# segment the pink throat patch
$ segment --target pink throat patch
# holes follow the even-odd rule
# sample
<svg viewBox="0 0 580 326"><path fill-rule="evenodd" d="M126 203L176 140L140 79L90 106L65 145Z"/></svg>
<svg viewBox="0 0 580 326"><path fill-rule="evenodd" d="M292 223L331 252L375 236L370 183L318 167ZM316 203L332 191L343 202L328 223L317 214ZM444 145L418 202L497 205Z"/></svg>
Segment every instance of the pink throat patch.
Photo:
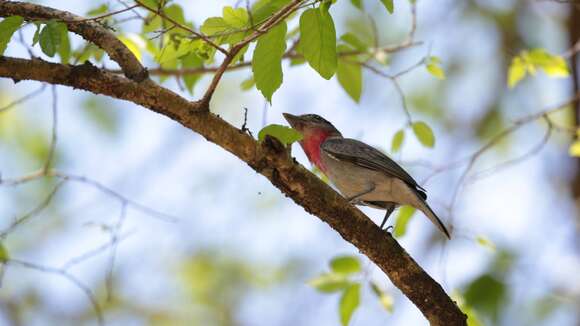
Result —
<svg viewBox="0 0 580 326"><path fill-rule="evenodd" d="M324 131L314 131L304 137L304 138L300 143L308 158L311 162L323 172L326 173L326 169L324 165L321 160L321 154L320 145L330 136L330 132Z"/></svg>

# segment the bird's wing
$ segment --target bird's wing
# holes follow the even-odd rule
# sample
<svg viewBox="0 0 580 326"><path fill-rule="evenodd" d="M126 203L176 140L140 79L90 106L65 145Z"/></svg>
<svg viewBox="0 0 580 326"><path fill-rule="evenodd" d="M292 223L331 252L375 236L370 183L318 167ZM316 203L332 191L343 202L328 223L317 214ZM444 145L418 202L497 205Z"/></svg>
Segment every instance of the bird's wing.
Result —
<svg viewBox="0 0 580 326"><path fill-rule="evenodd" d="M390 176L398 178L416 189L421 194L424 199L426 198L425 191L403 168L394 161L380 151L373 147L357 140L345 138L333 138L325 140L321 146L324 152L341 160L344 160L365 168L382 172Z"/></svg>

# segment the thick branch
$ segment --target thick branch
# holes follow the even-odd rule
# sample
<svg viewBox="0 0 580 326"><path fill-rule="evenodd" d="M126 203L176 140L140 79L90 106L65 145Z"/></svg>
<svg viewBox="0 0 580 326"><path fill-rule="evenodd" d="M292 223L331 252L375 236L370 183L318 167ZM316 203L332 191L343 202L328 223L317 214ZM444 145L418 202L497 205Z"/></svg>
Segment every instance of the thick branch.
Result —
<svg viewBox="0 0 580 326"><path fill-rule="evenodd" d="M27 21L55 19L64 22L67 26L69 31L76 33L86 40L95 44L101 48L109 55L111 59L118 63L127 77L136 81L141 81L147 79L148 75L147 71L125 45L109 30L99 24L68 12L30 3L20 2L16 2L0 0L0 17L6 17L16 15L21 16Z"/></svg>
<svg viewBox="0 0 580 326"><path fill-rule="evenodd" d="M382 269L396 286L418 307L432 325L466 325L466 317L446 294L442 287L427 274L405 251L392 237L381 230L369 218L302 166L294 161L276 141L268 140L261 145L251 137L210 112L198 110L202 102L190 102L173 92L152 83L138 83L118 75L100 70L89 64L78 66L68 66L46 62L41 60L29 60L0 57L0 76L17 80L33 80L69 86L133 102L169 117L235 155L248 164L251 168L265 176L286 195L310 213L317 216L332 227L346 240L350 242Z"/></svg>

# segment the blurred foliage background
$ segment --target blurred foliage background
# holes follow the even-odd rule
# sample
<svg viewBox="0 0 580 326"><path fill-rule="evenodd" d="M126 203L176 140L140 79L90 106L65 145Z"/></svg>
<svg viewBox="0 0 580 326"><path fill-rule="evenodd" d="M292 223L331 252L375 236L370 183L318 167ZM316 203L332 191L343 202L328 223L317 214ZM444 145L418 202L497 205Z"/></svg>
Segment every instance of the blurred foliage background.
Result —
<svg viewBox="0 0 580 326"><path fill-rule="evenodd" d="M326 225L310 216L232 156L168 119L130 104L62 87L0 80L0 109L29 94L34 95L0 113L0 223L3 231L17 218L29 216L24 223L2 237L3 252L12 260L3 265L0 295L0 325L62 325L95 324L97 320L86 290L91 291L109 325L340 325L417 325L426 323L417 309L364 257ZM427 56L436 56L446 79L436 78L439 73L422 65L398 79L413 119L427 122L437 139L433 148L421 146L420 140L407 135L394 156L429 190L430 204L453 229L453 239L445 242L425 219L405 210L399 213L396 230L403 247L455 298L470 318L470 325L578 325L580 321L580 262L578 236L578 160L568 153L579 110L570 107L550 116L554 129L538 118L497 142L475 164L454 202L453 195L466 165L448 166L472 154L520 118L544 111L573 97L575 76L555 79L541 73L527 77L511 89L507 84L510 62L524 50L538 48L563 56L580 37L579 14L574 2L518 0L488 1L417 1L417 40L424 44L380 57L388 73L397 74ZM268 123L283 123L281 112L321 114L347 135L390 151L395 133L407 123L399 96L392 83L363 68L361 100L356 104L335 79L327 82L306 66L283 63L284 81L269 105L255 88L248 87L249 69L227 72L212 103L212 110L236 126L244 123L244 107L248 110L247 125L255 134ZM394 1L395 11L390 15L379 1L363 0L364 11L358 10L351 1L339 0L331 8L338 35L350 32L369 43L373 41L373 20L380 45L397 44L406 38L412 19L409 1ZM245 1L172 1L182 7L185 20L199 27L208 16L220 16L223 6L245 7ZM8 183L42 167L50 150L53 100L58 108L58 139L53 166L64 174L19 184ZM122 8L120 1L46 1L40 3L80 14ZM71 36L72 57L113 68L107 58ZM16 34L5 55L25 56L36 31L32 26ZM118 31L141 33L140 20L110 20ZM211 80L208 74L190 80L192 95L199 96ZM176 78L162 78L164 85L191 96ZM381 211L363 209L372 219L381 220ZM301 163L310 165L296 146L293 153ZM143 56L144 63L154 67L153 59ZM516 164L501 165L524 155ZM344 311L359 308L346 319Z"/></svg>

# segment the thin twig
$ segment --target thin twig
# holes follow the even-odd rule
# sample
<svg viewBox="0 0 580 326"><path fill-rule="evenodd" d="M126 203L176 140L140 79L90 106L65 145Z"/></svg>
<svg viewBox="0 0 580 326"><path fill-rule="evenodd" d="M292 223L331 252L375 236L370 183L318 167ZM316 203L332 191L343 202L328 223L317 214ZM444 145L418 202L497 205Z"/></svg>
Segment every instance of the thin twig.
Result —
<svg viewBox="0 0 580 326"><path fill-rule="evenodd" d="M200 38L213 47L227 56L229 52L223 48L215 43L209 38L205 35L194 30L178 22L164 14L159 10L154 9L149 7L139 0L134 0L139 6L157 15L170 22L179 28L188 32Z"/></svg>
<svg viewBox="0 0 580 326"><path fill-rule="evenodd" d="M45 174L51 167L52 162L54 159L56 149L57 141L58 117L58 102L56 89L56 85L52 85L51 89L52 91L52 115L51 138L49 150L46 161L43 168Z"/></svg>
<svg viewBox="0 0 580 326"><path fill-rule="evenodd" d="M47 85L43 83L41 87L38 89L14 101L10 103L5 106L0 108L0 114L14 107L15 106L35 97L36 96L42 93L45 89Z"/></svg>
<svg viewBox="0 0 580 326"><path fill-rule="evenodd" d="M107 273L106 282L107 301L110 302L112 301L113 293L113 276L114 268L117 252L120 232L122 231L123 224L126 218L126 203L122 203L120 213L117 222L113 228L111 232L111 244L112 242L110 259Z"/></svg>
<svg viewBox="0 0 580 326"><path fill-rule="evenodd" d="M75 276L66 270L64 269L45 266L30 262L22 260L16 259L12 259L7 260L6 264L16 266L51 274L57 275L64 278L70 282L83 292L90 302L97 317L98 325L104 325L104 318L102 310L94 294L90 288L82 282Z"/></svg>
<svg viewBox="0 0 580 326"><path fill-rule="evenodd" d="M9 234L15 230L18 227L40 213L49 206L53 199L57 193L59 191L66 181L62 180L56 185L53 189L45 198L41 203L34 208L28 212L19 217L14 219L12 223L4 230L0 232L0 239L4 239Z"/></svg>
<svg viewBox="0 0 580 326"><path fill-rule="evenodd" d="M55 177L61 180L68 181L68 180L88 185L111 197L116 198L120 203L125 203L131 207L149 216L169 222L175 222L179 220L179 218L153 209L137 202L129 199L117 192L95 180L82 176L62 172L57 170L52 169L46 172L39 170L26 175L15 178L5 178L0 181L0 185L9 186L15 186L46 177Z"/></svg>

